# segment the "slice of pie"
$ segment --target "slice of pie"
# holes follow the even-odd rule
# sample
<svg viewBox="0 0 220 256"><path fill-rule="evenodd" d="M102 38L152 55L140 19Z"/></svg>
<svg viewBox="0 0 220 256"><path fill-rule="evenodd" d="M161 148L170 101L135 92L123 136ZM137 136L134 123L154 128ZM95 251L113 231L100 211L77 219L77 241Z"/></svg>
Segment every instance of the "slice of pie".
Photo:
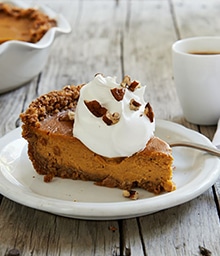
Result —
<svg viewBox="0 0 220 256"><path fill-rule="evenodd" d="M84 110L88 112L89 117L84 119L86 123L90 117L98 120L98 128L102 124L104 129L99 132L92 130L96 127L93 125L89 128L94 135L92 139L91 147L86 145L85 142L74 135L74 121L79 122L80 114L77 110L81 93L86 85L81 85L77 86L67 86L59 91L53 91L41 96L32 102L26 111L20 115L22 122L22 135L28 142L28 155L37 173L44 175L44 181L49 182L55 177L67 178L76 180L93 181L98 185L109 187L115 187L126 190L139 187L151 192L158 194L164 191L169 192L175 190L175 185L172 180L173 160L171 149L166 142L152 135L148 140L143 149L128 156L122 155L111 157L95 152L90 147L99 148L103 141L103 152L107 152L111 146L111 138L105 138L101 133L106 129L110 129L118 123L122 121L122 114L117 111L117 123L112 122L113 113L110 110L111 116L106 106L105 108L98 100L83 100ZM153 114L149 104L144 107L143 113L137 116L152 122ZM111 91L113 100L118 97L123 98L122 94L128 89L127 84L122 91ZM80 124L77 130L82 131L82 137L85 132ZM134 96L135 103L132 101L135 106L140 104ZM98 136L103 136L100 143L97 141ZM127 140L132 142L132 138L128 134ZM133 106L128 106L132 111L136 111ZM95 116L94 112L100 112L99 117ZM116 142L121 143L121 138L116 138ZM93 136L86 134L87 139ZM93 145L96 140L98 145ZM132 95L132 89L128 95ZM102 112L100 109L106 109Z"/></svg>

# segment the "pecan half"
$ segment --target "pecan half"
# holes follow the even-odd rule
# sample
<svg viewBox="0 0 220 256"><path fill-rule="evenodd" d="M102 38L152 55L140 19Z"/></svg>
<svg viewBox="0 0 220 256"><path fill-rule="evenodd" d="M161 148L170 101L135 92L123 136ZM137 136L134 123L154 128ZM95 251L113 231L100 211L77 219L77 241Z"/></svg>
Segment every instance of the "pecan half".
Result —
<svg viewBox="0 0 220 256"><path fill-rule="evenodd" d="M102 117L107 111L107 109L106 108L101 106L101 104L97 101L96 100L88 101L84 100L84 102L87 107L91 113L97 117Z"/></svg>
<svg viewBox="0 0 220 256"><path fill-rule="evenodd" d="M115 124L119 121L120 117L119 113L116 112L112 114L107 111L105 115L104 114L102 118L103 120L107 125L111 125Z"/></svg>
<svg viewBox="0 0 220 256"><path fill-rule="evenodd" d="M123 88L115 88L111 89L111 92L113 96L117 101L121 101L123 98L125 93L125 89Z"/></svg>
<svg viewBox="0 0 220 256"><path fill-rule="evenodd" d="M133 99L131 99L129 104L130 110L132 110L136 111L140 108L141 104Z"/></svg>
<svg viewBox="0 0 220 256"><path fill-rule="evenodd" d="M154 118L154 113L152 108L149 102L148 102L145 107L144 114L149 118L150 122L153 122Z"/></svg>

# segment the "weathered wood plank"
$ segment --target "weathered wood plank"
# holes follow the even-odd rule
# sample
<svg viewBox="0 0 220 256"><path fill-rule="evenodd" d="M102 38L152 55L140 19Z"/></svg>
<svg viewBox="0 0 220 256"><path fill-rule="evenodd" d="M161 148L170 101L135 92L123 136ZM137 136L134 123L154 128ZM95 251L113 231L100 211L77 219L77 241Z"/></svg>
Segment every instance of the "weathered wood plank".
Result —
<svg viewBox="0 0 220 256"><path fill-rule="evenodd" d="M144 256L149 254L146 254L145 245L142 240L140 228L138 224L138 219L136 218L131 218L133 219L123 220L122 223L123 230L121 240L122 238L123 254L123 255L128 256L133 255Z"/></svg>
<svg viewBox="0 0 220 256"><path fill-rule="evenodd" d="M176 117L182 115L182 111L177 97L176 92L172 78L172 70L171 47L173 42L177 39L174 31L172 18L168 1L133 1L131 4L128 25L125 29L123 40L123 53L124 69L126 74L130 74L137 79L141 80L145 84L147 85L147 97L154 108L156 118L168 119L171 120Z"/></svg>
<svg viewBox="0 0 220 256"><path fill-rule="evenodd" d="M207 0L196 0L192 1L188 0L174 0L176 1L171 0L174 6L174 11L181 39L182 38L198 36L218 36L220 31L220 23L219 16L220 6L219 1L213 0L205 1Z"/></svg>
<svg viewBox="0 0 220 256"><path fill-rule="evenodd" d="M64 38L60 38L55 42L52 54L51 54L46 67L42 75L42 79L39 89L40 94L52 89L60 88L67 84L75 84L87 82L93 78L96 73L100 72L106 75L115 75L121 79L120 58L120 32L119 28L121 23L123 22L124 16L120 6L116 5L114 1L88 1L78 2L78 7L75 1L72 3L71 1L72 15L69 19L73 25L71 34Z"/></svg>
<svg viewBox="0 0 220 256"><path fill-rule="evenodd" d="M20 251L22 256L28 256L32 255L43 256L72 255L76 256L87 255L118 255L120 239L119 238L120 235L117 221L87 221L61 217L51 214L35 210L15 203L9 200L3 200L1 205L0 224L0 251L1 255L5 255L11 248L16 248Z"/></svg>
<svg viewBox="0 0 220 256"><path fill-rule="evenodd" d="M212 252L212 255L218 255L220 251L220 245L217 241L220 236L219 221L216 209L216 206L213 199L213 194L211 188L208 191L196 199L182 205L157 213L148 216L140 219L142 233L144 240L148 256L159 255L179 255L183 256L188 255L201 255L199 247L203 247Z"/></svg>

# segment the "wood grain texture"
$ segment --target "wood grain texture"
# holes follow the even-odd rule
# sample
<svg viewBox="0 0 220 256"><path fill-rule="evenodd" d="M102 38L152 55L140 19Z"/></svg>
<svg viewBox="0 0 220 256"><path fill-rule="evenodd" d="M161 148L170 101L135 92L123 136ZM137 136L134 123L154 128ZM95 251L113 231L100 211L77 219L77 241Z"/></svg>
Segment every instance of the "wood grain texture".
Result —
<svg viewBox="0 0 220 256"><path fill-rule="evenodd" d="M1 205L0 224L0 249L1 255L5 255L11 248L18 248L20 251L22 256L37 255L41 256L64 255L116 255L117 251L119 251L119 230L117 221L88 221L65 218L32 209L15 203L9 200L3 200Z"/></svg>
<svg viewBox="0 0 220 256"><path fill-rule="evenodd" d="M73 31L68 35L58 37L53 44L46 67L40 74L27 84L13 91L0 95L0 137L20 125L19 114L38 96L49 91L59 89L68 84L77 84L89 81L98 72L108 75L116 75L119 81L126 74L148 86L146 97L153 105L156 117L176 122L205 135L211 140L215 132L216 126L198 126L187 122L184 118L173 81L171 48L173 42L181 38L204 35L219 35L220 29L220 4L218 0L93 0L30 0L37 5L43 3L64 15L71 25ZM68 256L92 255L97 256L161 256L165 255L174 256L198 256L203 255L200 248L206 249L214 256L220 254L220 231L219 227L220 199L220 180L214 186L194 200L178 206L142 217L123 220L107 221L91 221L72 219L58 216L26 207L16 203L4 197L0 199L0 255L7 255L10 249L15 248L19 249L22 256Z"/></svg>

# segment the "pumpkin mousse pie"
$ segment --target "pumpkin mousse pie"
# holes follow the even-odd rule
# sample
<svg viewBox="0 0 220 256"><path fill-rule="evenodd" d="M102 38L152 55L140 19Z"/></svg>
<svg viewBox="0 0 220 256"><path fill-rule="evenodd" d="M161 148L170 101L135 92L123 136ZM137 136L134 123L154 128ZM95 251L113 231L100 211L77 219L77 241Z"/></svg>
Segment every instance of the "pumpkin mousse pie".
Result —
<svg viewBox="0 0 220 256"><path fill-rule="evenodd" d="M50 28L57 26L56 20L50 18L39 10L32 8L28 8L24 9L7 3L0 3L0 44L12 40L16 40L34 43L38 42Z"/></svg>
<svg viewBox="0 0 220 256"><path fill-rule="evenodd" d="M125 76L121 83L117 83L115 77L105 77L101 74L97 74L92 81L83 85L73 86L66 86L61 90L53 91L39 97L31 103L26 111L20 115L22 122L22 136L28 141L28 155L37 173L44 175L44 181L49 182L55 177L67 178L77 180L92 181L98 185L109 187L115 187L125 190L130 190L134 188L141 188L159 195L162 191L169 192L175 190L175 185L172 180L173 164L172 150L167 143L154 135L155 125L155 119L153 110L150 103L144 101L145 86L141 86L140 82L131 80L129 76Z"/></svg>

